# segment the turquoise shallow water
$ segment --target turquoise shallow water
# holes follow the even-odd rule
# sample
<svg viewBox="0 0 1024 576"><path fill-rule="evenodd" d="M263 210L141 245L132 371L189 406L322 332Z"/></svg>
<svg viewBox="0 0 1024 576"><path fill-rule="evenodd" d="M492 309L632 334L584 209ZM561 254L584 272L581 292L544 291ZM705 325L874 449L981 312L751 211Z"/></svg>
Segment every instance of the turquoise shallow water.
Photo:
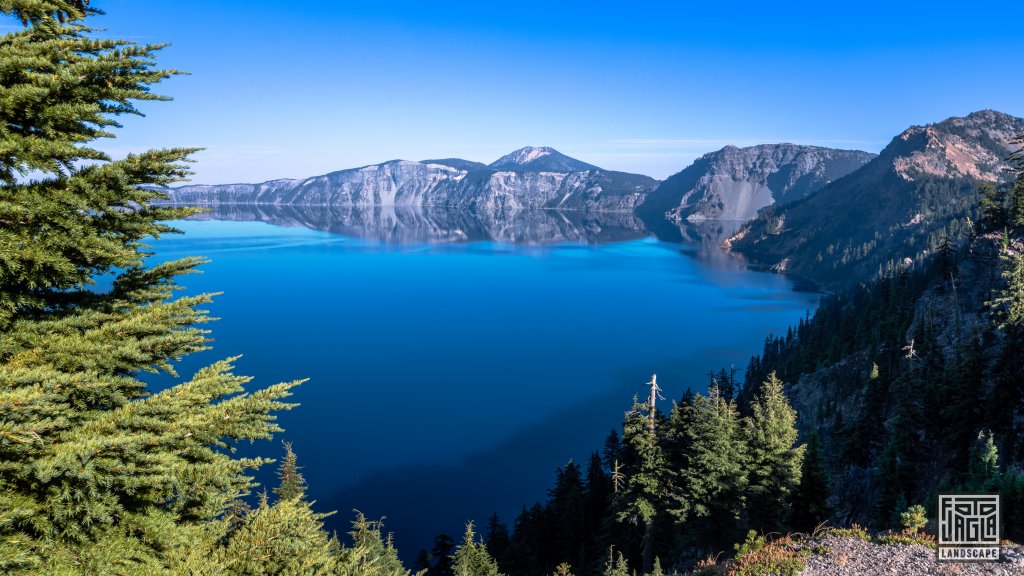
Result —
<svg viewBox="0 0 1024 576"><path fill-rule="evenodd" d="M253 387L308 376L293 398L302 406L281 416L285 439L293 443L318 508L340 510L332 525L342 532L353 508L385 519L404 557L410 558L443 530L457 536L465 519L482 523L495 510L510 524L521 506L543 498L557 467L571 458L583 461L618 421L653 372L670 399L706 387L706 372L734 365L741 371L769 333L783 331L816 304L817 295L795 291L784 277L748 271L724 258L707 258L716 250L644 237L603 243L567 242L521 244L489 241L431 243L430 239L398 243L258 222L206 220L179 222L186 235L165 237L154 244L160 260L198 254L212 259L202 274L184 278L189 292L223 291L212 306L214 349L184 360L179 367L183 374L219 358L242 353L236 372L255 376ZM243 445L243 453L280 453L279 444Z"/></svg>

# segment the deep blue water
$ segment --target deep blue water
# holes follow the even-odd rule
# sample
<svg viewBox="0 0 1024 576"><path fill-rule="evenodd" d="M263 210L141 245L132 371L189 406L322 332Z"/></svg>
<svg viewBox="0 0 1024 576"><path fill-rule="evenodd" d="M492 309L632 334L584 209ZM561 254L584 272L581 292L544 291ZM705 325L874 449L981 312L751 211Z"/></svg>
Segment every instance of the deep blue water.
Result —
<svg viewBox="0 0 1024 576"><path fill-rule="evenodd" d="M658 241L640 232L632 239L602 243L589 240L517 243L486 241L433 243L429 240L394 242L265 223L209 220L179 222L186 235L165 237L155 244L160 260L198 254L212 259L202 274L183 278L189 292L224 292L212 304L214 348L180 363L182 375L219 358L243 353L236 372L255 376L254 387L308 376L293 398L302 405L280 417L320 510L338 510L331 527L343 533L354 508L381 518L406 559L430 545L437 532L459 535L468 518L483 524L495 510L510 525L520 507L544 498L556 468L571 458L583 462L602 442L654 372L669 399L706 387L708 371L735 365L740 373L769 333L783 331L817 303L817 295L793 291L791 282L777 275L746 271L711 247ZM279 457L277 441L242 449Z"/></svg>

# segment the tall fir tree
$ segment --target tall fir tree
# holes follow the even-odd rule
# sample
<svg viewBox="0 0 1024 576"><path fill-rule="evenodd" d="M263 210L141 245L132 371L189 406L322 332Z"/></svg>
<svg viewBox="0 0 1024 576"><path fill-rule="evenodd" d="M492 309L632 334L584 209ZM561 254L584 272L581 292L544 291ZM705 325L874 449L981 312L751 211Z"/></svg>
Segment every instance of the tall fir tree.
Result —
<svg viewBox="0 0 1024 576"><path fill-rule="evenodd" d="M230 574L240 576L289 575L331 576L339 571L339 560L334 547L323 528L321 519L327 515L314 513L307 502L301 499L283 499L271 505L264 493L258 507L247 515L241 528L232 534L224 547L213 549L212 554L200 560L205 564L200 567L193 566L179 573L200 574Z"/></svg>
<svg viewBox="0 0 1024 576"><path fill-rule="evenodd" d="M999 463L999 454L995 441L993 433L989 432L979 432L969 453L967 481L966 489L970 491L982 492L997 489L1000 474Z"/></svg>
<svg viewBox="0 0 1024 576"><path fill-rule="evenodd" d="M357 512L356 518L352 523L352 528L349 533L352 543L350 547L340 549L338 555L338 576L411 576L411 572L402 564L390 533L385 533L382 520L373 521L367 520L364 514Z"/></svg>
<svg viewBox="0 0 1024 576"><path fill-rule="evenodd" d="M577 566L582 565L587 557L588 516L586 490L579 467L570 460L565 467L557 470L554 488L549 491L548 514L552 521L549 535L561 556L561 560Z"/></svg>
<svg viewBox="0 0 1024 576"><path fill-rule="evenodd" d="M167 100L151 91L152 86L178 72L154 67L160 46L103 38L85 23L100 14L83 0L20 0L0 2L0 14L20 20L25 29L0 36L0 373L0 555L0 570L7 572L137 574L181 573L217 557L230 524L222 519L226 510L254 486L248 472L268 460L232 456L234 442L267 438L278 430L272 413L291 407L282 401L297 382L276 385L246 395L242 389L249 379L231 374L232 360L218 362L163 390L153 391L138 374L162 371L176 378L173 362L208 347L205 306L211 295L174 298L178 277L195 271L202 261L193 257L149 266L147 241L175 230L162 222L190 215L194 210L152 205L164 195L156 188L184 178L190 149L151 150L114 160L94 147L97 138L112 138L118 115L138 114L137 101ZM264 506L250 514L253 522L285 522L308 514L298 502L292 511ZM107 278L109 289L95 285L99 276Z"/></svg>
<svg viewBox="0 0 1024 576"><path fill-rule="evenodd" d="M497 513L493 513L488 522L486 538L486 544L488 551L498 564L501 566L506 562L511 546L511 541L508 528L500 519Z"/></svg>
<svg viewBox="0 0 1024 576"><path fill-rule="evenodd" d="M828 500L830 493L830 485L829 478L820 454L818 433L812 433L803 460L799 486L794 493L790 526L795 530L809 532L828 519L832 513Z"/></svg>
<svg viewBox="0 0 1024 576"><path fill-rule="evenodd" d="M1024 227L1024 135L1016 138L1014 142L1018 149L1008 158L1013 167L1012 170L1017 175L1013 186L1009 193L1009 207L1007 217L1011 226L1019 229Z"/></svg>
<svg viewBox="0 0 1024 576"><path fill-rule="evenodd" d="M692 404L684 408L682 416L678 421L687 443L681 459L680 482L688 515L687 524L687 536L693 545L709 551L723 550L737 540L741 531L740 523L748 480L747 469L748 458L739 416L735 402L726 402L713 386L707 396L696 394Z"/></svg>
<svg viewBox="0 0 1024 576"><path fill-rule="evenodd" d="M433 563L426 576L454 576L452 564L452 552L454 548L454 543L451 537L446 534L440 534L435 539L431 555Z"/></svg>
<svg viewBox="0 0 1024 576"><path fill-rule="evenodd" d="M279 467L278 474L279 484L273 491L280 499L287 500L302 498L305 494L306 486L305 480L299 471L299 467L297 463L297 457L292 448L291 443L285 442L283 445L285 449L285 456Z"/></svg>
<svg viewBox="0 0 1024 576"><path fill-rule="evenodd" d="M659 421L653 393L652 400L641 404L635 397L632 409L626 414L622 437L625 466L625 486L613 496L617 520L637 526L642 532L642 551L641 560L644 572L649 571L653 565L655 540L655 521L660 511L669 507L674 498L672 487L666 476L670 472L657 432Z"/></svg>
<svg viewBox="0 0 1024 576"><path fill-rule="evenodd" d="M981 219L979 223L981 230L986 232L991 231L1002 230L1009 222L1006 204L1006 194L1005 190L1000 189L989 183L985 183L981 185L980 207L981 211Z"/></svg>
<svg viewBox="0 0 1024 576"><path fill-rule="evenodd" d="M748 476L747 497L747 507L750 527L762 533L785 531L792 502L792 496L800 481L802 464L806 446L797 446L796 411L792 408L783 392L783 384L773 371L763 384L751 405L750 416L744 419L743 431L748 450L747 467Z"/></svg>

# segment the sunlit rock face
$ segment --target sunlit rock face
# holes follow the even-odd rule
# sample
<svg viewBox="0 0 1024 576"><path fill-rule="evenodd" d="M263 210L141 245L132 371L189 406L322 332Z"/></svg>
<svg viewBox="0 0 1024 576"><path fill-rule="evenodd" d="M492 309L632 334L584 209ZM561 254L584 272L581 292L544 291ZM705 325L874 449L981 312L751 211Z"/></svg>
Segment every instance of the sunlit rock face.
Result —
<svg viewBox="0 0 1024 576"><path fill-rule="evenodd" d="M766 144L742 148L732 146L704 155L687 168L667 179L645 200L642 210L647 213L662 213L674 220L699 220L714 219L747 221L755 217L760 209L773 204L784 204L806 198L831 182L860 168L876 155L867 152L788 144Z"/></svg>
<svg viewBox="0 0 1024 576"><path fill-rule="evenodd" d="M470 208L484 210L536 208L599 211L633 211L659 183L646 176L604 170L565 156L549 148L524 148L500 159L490 166L458 159L432 160L418 162L399 160L302 179L275 180L256 184L192 185L169 190L169 194L173 203L214 206L228 204L241 205L376 206L428 206Z"/></svg>

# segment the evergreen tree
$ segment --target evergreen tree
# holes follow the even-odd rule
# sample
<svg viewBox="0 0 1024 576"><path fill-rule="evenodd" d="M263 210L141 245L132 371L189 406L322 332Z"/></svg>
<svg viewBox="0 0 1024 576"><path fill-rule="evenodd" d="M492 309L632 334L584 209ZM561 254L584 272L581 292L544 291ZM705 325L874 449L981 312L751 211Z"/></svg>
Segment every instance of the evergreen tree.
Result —
<svg viewBox="0 0 1024 576"><path fill-rule="evenodd" d="M278 472L279 485L274 490L275 494L281 499L287 500L294 499L298 499L304 497L306 486L305 481L299 470L297 463L297 457L292 448L291 443L285 442L283 444L286 452L285 457L280 466Z"/></svg>
<svg viewBox="0 0 1024 576"><path fill-rule="evenodd" d="M25 28L0 38L0 257L0 463L0 571L29 570L46 573L152 574L212 570L215 562L238 552L238 542L261 530L281 534L280 546L306 549L309 573L329 568L324 537L314 515L302 501L277 506L262 503L219 549L232 525L222 519L227 509L254 486L247 472L269 460L232 456L234 442L267 438L278 429L271 414L291 406L282 402L296 383L279 384L251 394L241 393L248 379L231 374L231 360L222 361L155 393L137 374L162 371L177 379L172 363L207 346L205 305L211 295L174 298L177 276L195 271L202 261L193 257L149 266L145 240L175 231L163 221L185 217L195 210L152 205L165 196L156 188L184 178L189 149L152 150L114 160L92 146L97 138L112 137L117 115L139 114L135 102L167 99L150 91L152 86L178 72L154 68L160 46L97 38L98 32L84 23L100 13L76 0L20 0L0 2L0 13L20 19ZM99 275L109 280L109 289L96 289Z"/></svg>
<svg viewBox="0 0 1024 576"><path fill-rule="evenodd" d="M586 478L586 529L585 540L588 546L587 554L590 560L596 562L598 553L603 547L599 543L606 520L609 515L613 492L612 480L609 475L605 473L600 455L594 451L587 469ZM592 566L586 565L577 565L581 571L587 571L587 568L597 568L596 564Z"/></svg>
<svg viewBox="0 0 1024 576"><path fill-rule="evenodd" d="M796 490L792 502L791 527L796 530L809 532L828 519L832 512L827 502L830 492L829 480L819 452L819 441L817 433L812 433L803 459L799 485Z"/></svg>
<svg viewBox="0 0 1024 576"><path fill-rule="evenodd" d="M425 549L421 549L413 563L413 569L416 574L425 574L430 570L431 566L430 554Z"/></svg>
<svg viewBox="0 0 1024 576"><path fill-rule="evenodd" d="M1024 327L1024 255L1005 251L1001 256L1003 267L1002 277L1005 285L1003 289L992 301L988 303L999 322L998 327L1005 330L1011 327L1018 328Z"/></svg>
<svg viewBox="0 0 1024 576"><path fill-rule="evenodd" d="M1006 196L1005 192L988 183L981 184L981 195L980 206L982 216L979 224L983 231L990 231L1003 229L1008 223L1008 215L1006 207Z"/></svg>
<svg viewBox="0 0 1024 576"><path fill-rule="evenodd" d="M626 463L625 486L615 496L615 507L619 522L627 522L641 528L643 533L642 548L642 562L645 571L650 571L654 558L655 519L661 509L665 508L667 503L673 500L671 486L666 477L669 470L657 433L657 413L653 400L641 404L635 397L633 407L627 414L623 427L623 451Z"/></svg>
<svg viewBox="0 0 1024 576"><path fill-rule="evenodd" d="M1022 152L1024 145L1024 136L1020 136L1014 141L1018 148L1010 157L1009 160L1014 166L1013 170L1016 174L1015 183L1009 194L1009 208L1007 216L1010 225L1019 228L1024 227L1024 152Z"/></svg>
<svg viewBox="0 0 1024 576"><path fill-rule="evenodd" d="M635 573L630 571L627 563L622 553L615 553L614 548L609 548L608 558L601 576L635 576Z"/></svg>
<svg viewBox="0 0 1024 576"><path fill-rule="evenodd" d="M995 489L999 480L999 453L992 433L979 432L970 452L968 463L968 473L967 490L972 491L983 492Z"/></svg>
<svg viewBox="0 0 1024 576"><path fill-rule="evenodd" d="M651 571L647 576L664 576L664 572L661 565L660 559L656 557Z"/></svg>
<svg viewBox="0 0 1024 576"><path fill-rule="evenodd" d="M804 454L806 446L797 446L796 413L784 395L782 383L773 372L763 384L759 393L751 405L751 415L744 420L743 431L747 446L748 466L747 508L751 527L760 532L784 532L789 515L792 493L799 485Z"/></svg>
<svg viewBox="0 0 1024 576"><path fill-rule="evenodd" d="M696 394L692 405L685 408L679 422L681 432L686 438L687 448L683 454L680 475L685 507L675 513L678 518L689 516L687 534L693 544L708 549L721 550L736 541L740 532L739 524L744 507L747 484L747 452L742 433L738 412L734 402L727 402L719 396L716 389L712 387L707 396Z"/></svg>
<svg viewBox="0 0 1024 576"><path fill-rule="evenodd" d="M567 563L563 562L557 566L555 570L552 574L552 576L575 576L572 570L572 567Z"/></svg>
<svg viewBox="0 0 1024 576"><path fill-rule="evenodd" d="M327 515L314 513L306 502L299 499L283 499L270 506L264 493L258 507L246 517L244 525L231 536L223 550L217 550L209 559L209 564L200 569L194 568L187 573L227 573L240 576L286 575L293 576L307 575L314 576L334 575L338 567L338 558L332 554L332 546L320 520ZM116 557L107 559L114 563Z"/></svg>
<svg viewBox="0 0 1024 576"><path fill-rule="evenodd" d="M440 534L435 539L431 555L433 563L426 576L454 576L451 554L454 548L454 543L451 537L446 534Z"/></svg>
<svg viewBox="0 0 1024 576"><path fill-rule="evenodd" d="M511 547L511 540L507 526L502 522L496 513L493 513L488 522L488 526L486 538L486 544L488 551L498 564L502 566L506 560Z"/></svg>
<svg viewBox="0 0 1024 576"><path fill-rule="evenodd" d="M618 432L613 428L606 437L602 453L605 469L610 473L614 471L614 463L622 461L622 446Z"/></svg>
<svg viewBox="0 0 1024 576"><path fill-rule="evenodd" d="M468 522L462 543L457 547L453 568L455 576L501 576L497 565L488 552L483 542L477 541L472 522Z"/></svg>
<svg viewBox="0 0 1024 576"><path fill-rule="evenodd" d="M339 555L339 573L345 576L411 576L398 557L398 551L394 545L391 534L384 534L382 521L368 521L363 514L359 512L352 524L352 529L349 533L353 543L351 547L342 549Z"/></svg>
<svg viewBox="0 0 1024 576"><path fill-rule="evenodd" d="M587 508L586 489L578 466L570 460L565 467L557 470L555 487L549 491L548 516L552 521L549 533L549 537L553 542L561 560L566 560L575 565L582 565L587 555L587 544L586 537L589 531L587 525Z"/></svg>

